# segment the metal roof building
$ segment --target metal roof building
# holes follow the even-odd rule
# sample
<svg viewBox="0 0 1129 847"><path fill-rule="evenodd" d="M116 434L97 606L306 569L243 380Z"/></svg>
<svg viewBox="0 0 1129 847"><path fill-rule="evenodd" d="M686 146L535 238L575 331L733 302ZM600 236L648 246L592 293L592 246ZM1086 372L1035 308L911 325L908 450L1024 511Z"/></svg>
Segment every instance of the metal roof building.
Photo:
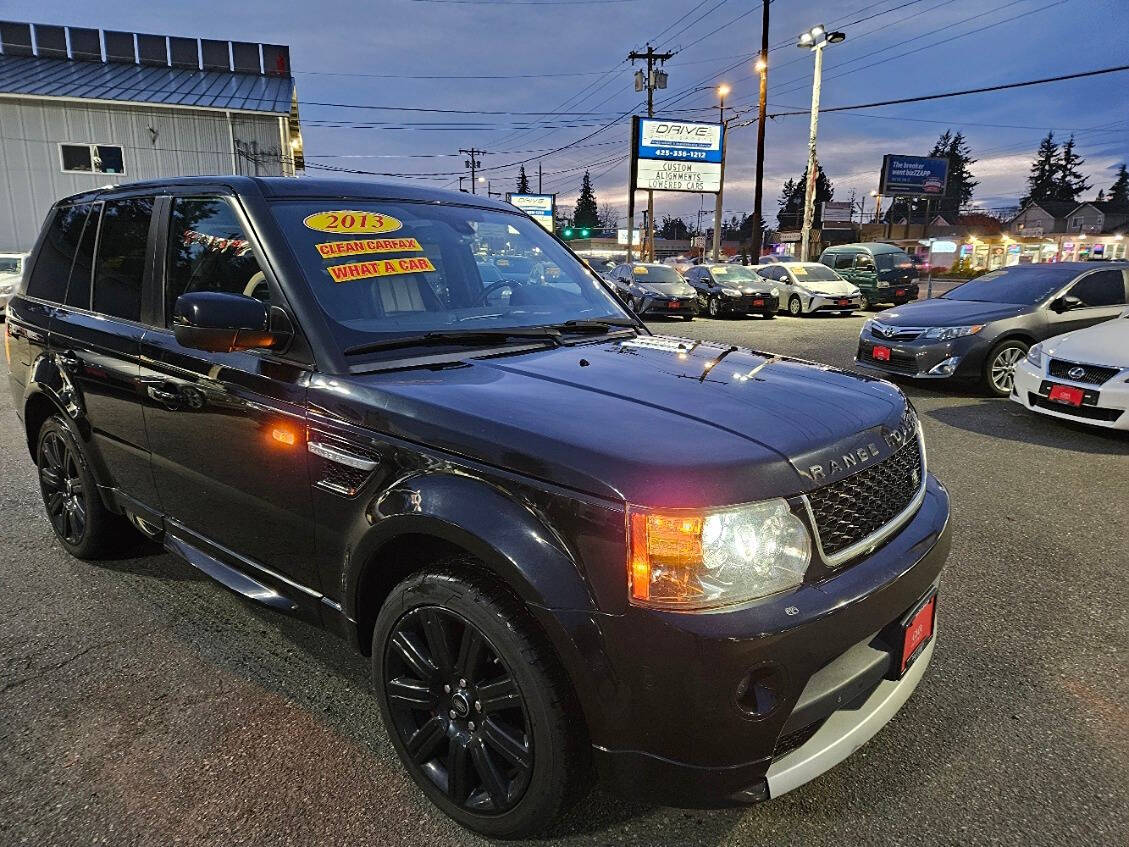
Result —
<svg viewBox="0 0 1129 847"><path fill-rule="evenodd" d="M59 197L117 182L200 174L294 175L304 168L295 89L287 46L0 21L0 250L30 250L48 208Z"/></svg>

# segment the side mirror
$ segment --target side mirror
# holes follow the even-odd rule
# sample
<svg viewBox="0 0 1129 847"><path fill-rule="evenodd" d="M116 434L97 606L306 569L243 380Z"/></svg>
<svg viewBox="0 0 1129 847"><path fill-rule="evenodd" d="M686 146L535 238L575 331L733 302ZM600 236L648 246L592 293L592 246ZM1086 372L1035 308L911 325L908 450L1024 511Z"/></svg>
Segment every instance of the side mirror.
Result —
<svg viewBox="0 0 1129 847"><path fill-rule="evenodd" d="M1065 295L1056 299L1051 303L1050 308L1057 313L1061 314L1084 306L1084 302L1078 297L1070 295Z"/></svg>
<svg viewBox="0 0 1129 847"><path fill-rule="evenodd" d="M628 299L618 286L611 282L605 281L605 288L620 305L630 313L634 313Z"/></svg>
<svg viewBox="0 0 1129 847"><path fill-rule="evenodd" d="M258 348L284 348L294 335L289 326L271 326L290 322L281 310L272 311L267 304L250 296L220 292L201 291L188 293L178 297L174 307L173 322L174 336L182 346L212 352L228 352ZM272 321L273 316L278 316L278 321Z"/></svg>

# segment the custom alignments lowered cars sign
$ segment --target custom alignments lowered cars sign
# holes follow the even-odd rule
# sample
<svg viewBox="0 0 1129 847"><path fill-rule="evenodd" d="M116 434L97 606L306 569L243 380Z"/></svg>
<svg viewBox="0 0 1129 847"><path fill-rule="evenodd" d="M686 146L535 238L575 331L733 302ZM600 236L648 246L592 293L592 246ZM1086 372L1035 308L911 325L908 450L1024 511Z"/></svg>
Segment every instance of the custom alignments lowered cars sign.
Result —
<svg viewBox="0 0 1129 847"><path fill-rule="evenodd" d="M635 188L659 191L671 191L715 193L720 190L724 139L724 130L721 124L676 121L635 116L633 121L632 166L632 183Z"/></svg>

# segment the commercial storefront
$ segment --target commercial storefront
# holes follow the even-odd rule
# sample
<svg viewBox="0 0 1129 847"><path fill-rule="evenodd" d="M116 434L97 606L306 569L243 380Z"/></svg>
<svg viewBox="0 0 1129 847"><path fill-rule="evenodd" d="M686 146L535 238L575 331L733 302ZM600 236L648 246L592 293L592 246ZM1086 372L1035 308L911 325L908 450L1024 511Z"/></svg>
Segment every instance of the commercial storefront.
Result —
<svg viewBox="0 0 1129 847"><path fill-rule="evenodd" d="M1005 235L981 238L971 237L960 245L957 258L959 263L966 264L969 269L981 271L1021 264L1068 261L1107 260L1125 260L1127 256L1126 238L1123 233L1092 235L1051 235L1039 237L1022 237L1016 238Z"/></svg>

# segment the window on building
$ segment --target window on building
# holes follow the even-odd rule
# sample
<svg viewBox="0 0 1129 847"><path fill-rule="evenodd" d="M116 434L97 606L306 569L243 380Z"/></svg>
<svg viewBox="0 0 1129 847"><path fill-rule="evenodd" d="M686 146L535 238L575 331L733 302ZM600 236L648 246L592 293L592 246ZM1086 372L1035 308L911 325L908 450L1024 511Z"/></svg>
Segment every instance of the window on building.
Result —
<svg viewBox="0 0 1129 847"><path fill-rule="evenodd" d="M62 168L64 172L85 172L115 174L125 174L123 148L115 145L79 144L60 144Z"/></svg>
<svg viewBox="0 0 1129 847"><path fill-rule="evenodd" d="M140 321L142 284L144 276L146 249L154 199L150 197L106 201L102 213L102 223L94 271L93 311L133 321Z"/></svg>
<svg viewBox="0 0 1129 847"><path fill-rule="evenodd" d="M57 303L64 301L69 275L87 215L91 208L90 204L58 206L54 211L26 289L29 296Z"/></svg>
<svg viewBox="0 0 1129 847"><path fill-rule="evenodd" d="M176 299L186 292L212 291L253 296L265 302L270 300L269 288L241 224L229 200L221 198L178 198L174 201L169 236L169 265L166 289L166 324L170 326Z"/></svg>
<svg viewBox="0 0 1129 847"><path fill-rule="evenodd" d="M1125 286L1122 270L1103 270L1098 272L1090 274L1077 282L1069 292L1073 296L1078 297L1086 306L1093 307L1122 305L1126 303Z"/></svg>

